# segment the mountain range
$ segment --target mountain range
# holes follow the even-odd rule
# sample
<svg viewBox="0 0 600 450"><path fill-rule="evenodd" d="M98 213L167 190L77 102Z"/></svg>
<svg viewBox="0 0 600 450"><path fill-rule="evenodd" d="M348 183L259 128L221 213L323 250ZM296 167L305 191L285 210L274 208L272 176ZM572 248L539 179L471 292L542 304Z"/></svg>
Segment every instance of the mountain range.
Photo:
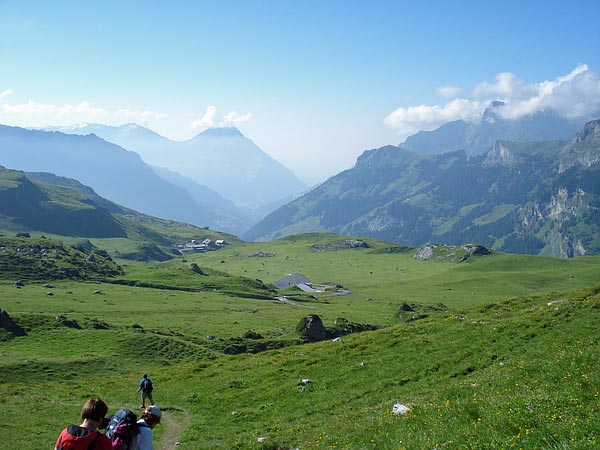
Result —
<svg viewBox="0 0 600 450"><path fill-rule="evenodd" d="M272 213L249 230L244 237L249 240L267 240L301 232L324 231L347 235L370 236L415 247L438 242L453 244L475 242L507 252L539 254L566 257L600 253L600 120L588 122L570 141L525 142L497 141L483 155L469 156L465 150L434 154L420 154L409 150L404 146L388 146L364 152L354 167L335 176L313 190Z"/></svg>
<svg viewBox="0 0 600 450"><path fill-rule="evenodd" d="M134 152L128 151L117 145L106 141L93 134L84 136L25 129L0 125L0 164L8 168L32 172L47 172L64 177L76 179L85 185L91 187L101 196L132 209L154 216L185 222L199 226L207 226L238 234L248 226L248 219L228 209L230 203L212 191L202 199L192 197L187 190L162 178Z"/></svg>
<svg viewBox="0 0 600 450"><path fill-rule="evenodd" d="M299 180L292 171L265 153L235 127L223 128L211 128L186 141L173 141L137 124L128 124L117 127L98 124L87 124L67 127L48 127L45 131L59 131L70 134L86 135L92 133L107 141L139 154L146 163L176 172L202 185L207 186L233 202L239 207L257 209L266 205L303 192L307 190L307 186Z"/></svg>
<svg viewBox="0 0 600 450"><path fill-rule="evenodd" d="M407 138L400 146L406 149L419 153L435 154L459 150L464 150L469 155L478 155L486 152L494 145L497 140L506 140L520 142L542 141L562 139L568 139L585 125L586 119L572 119L566 118L551 110L541 111L515 119L507 119L503 117L503 110L506 106L504 102L494 101L486 108L479 121L471 122L460 120L449 122L432 131L421 131Z"/></svg>

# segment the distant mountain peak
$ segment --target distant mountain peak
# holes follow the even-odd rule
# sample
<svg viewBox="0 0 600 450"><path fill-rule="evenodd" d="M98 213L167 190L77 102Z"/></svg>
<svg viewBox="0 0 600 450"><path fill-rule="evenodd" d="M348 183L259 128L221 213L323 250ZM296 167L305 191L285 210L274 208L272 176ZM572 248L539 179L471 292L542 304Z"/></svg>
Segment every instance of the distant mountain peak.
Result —
<svg viewBox="0 0 600 450"><path fill-rule="evenodd" d="M486 122L493 122L496 120L501 118L499 109L507 105L501 101L492 101L488 107L484 110L481 121Z"/></svg>
<svg viewBox="0 0 600 450"><path fill-rule="evenodd" d="M210 128L202 132L198 135L196 137L244 137L244 135L235 127L221 127L217 128Z"/></svg>

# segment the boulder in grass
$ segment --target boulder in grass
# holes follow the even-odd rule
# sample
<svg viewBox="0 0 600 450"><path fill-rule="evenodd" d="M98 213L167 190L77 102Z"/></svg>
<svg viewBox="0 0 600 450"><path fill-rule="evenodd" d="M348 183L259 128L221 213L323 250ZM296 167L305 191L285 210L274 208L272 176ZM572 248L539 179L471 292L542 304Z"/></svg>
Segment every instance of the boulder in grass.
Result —
<svg viewBox="0 0 600 450"><path fill-rule="evenodd" d="M26 334L25 330L15 323L10 317L7 311L0 307L0 328L3 328L9 332L16 336L25 336Z"/></svg>
<svg viewBox="0 0 600 450"><path fill-rule="evenodd" d="M326 331L322 321L318 315L312 314L301 319L296 329L301 335L310 341L321 341L326 339Z"/></svg>

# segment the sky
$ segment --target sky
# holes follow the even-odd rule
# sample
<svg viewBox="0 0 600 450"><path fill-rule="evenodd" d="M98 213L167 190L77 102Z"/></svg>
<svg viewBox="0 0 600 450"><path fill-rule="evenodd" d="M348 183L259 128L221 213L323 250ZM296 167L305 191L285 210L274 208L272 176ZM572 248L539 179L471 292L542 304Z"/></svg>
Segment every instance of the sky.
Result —
<svg viewBox="0 0 600 450"><path fill-rule="evenodd" d="M568 117L580 117L600 110L600 1L540 1L382 1L244 0L202 1L16 1L0 0L0 124L27 127L60 126L82 123L117 125L135 122L174 140L187 140L209 127L234 126L271 156L291 169L307 184L314 184L352 166L363 151L391 144L397 145L419 130L432 130L453 119L476 121L492 99L506 101L506 118L514 118L549 107Z"/></svg>

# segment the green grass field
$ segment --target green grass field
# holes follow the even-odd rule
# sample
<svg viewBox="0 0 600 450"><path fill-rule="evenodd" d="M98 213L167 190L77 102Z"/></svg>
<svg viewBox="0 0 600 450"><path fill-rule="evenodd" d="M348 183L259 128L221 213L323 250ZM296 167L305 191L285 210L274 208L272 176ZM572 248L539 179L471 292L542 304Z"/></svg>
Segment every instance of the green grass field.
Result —
<svg viewBox="0 0 600 450"><path fill-rule="evenodd" d="M0 328L0 448L51 449L60 430L69 423L77 423L80 407L91 394L103 396L111 410L140 407L136 391L141 373L148 372L155 385L155 400L165 411L165 420L156 430L155 449L337 449L508 448L581 449L597 448L600 418L598 330L600 323L600 258L589 257L567 260L495 253L471 259L466 263L415 260L412 252L367 238L368 248L313 252L309 248L345 239L334 235L301 235L267 243L236 244L220 251L183 256L160 264L118 261L125 273L107 282L59 280L44 288L44 280L29 281L20 289L13 287L14 278L0 280L0 305L28 334L17 338ZM328 327L340 316L353 322L377 325L380 330L343 336L341 340L299 345L295 328L302 317L317 313ZM280 302L268 283L294 272L301 272L315 283L339 283L350 292L345 295L319 294L305 295L292 304ZM222 349L251 329L262 335L269 351L227 356ZM420 320L400 321L396 314L401 304L446 305L450 311L431 314ZM391 414L396 401L412 409L405 415ZM194 274L188 267L194 261L207 275Z"/></svg>

